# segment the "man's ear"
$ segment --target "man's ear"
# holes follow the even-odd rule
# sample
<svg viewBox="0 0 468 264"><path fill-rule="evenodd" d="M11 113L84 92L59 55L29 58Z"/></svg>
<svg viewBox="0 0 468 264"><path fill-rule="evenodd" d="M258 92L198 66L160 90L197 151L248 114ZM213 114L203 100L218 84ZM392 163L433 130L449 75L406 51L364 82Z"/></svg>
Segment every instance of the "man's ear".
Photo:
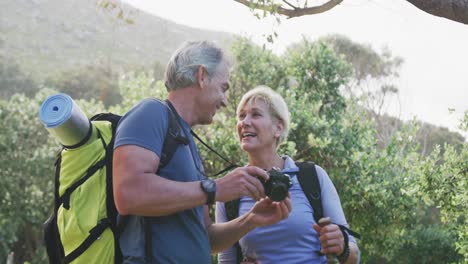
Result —
<svg viewBox="0 0 468 264"><path fill-rule="evenodd" d="M206 74L206 70L204 66L200 65L196 73L196 77L197 83L199 87L203 88L206 82L207 75Z"/></svg>

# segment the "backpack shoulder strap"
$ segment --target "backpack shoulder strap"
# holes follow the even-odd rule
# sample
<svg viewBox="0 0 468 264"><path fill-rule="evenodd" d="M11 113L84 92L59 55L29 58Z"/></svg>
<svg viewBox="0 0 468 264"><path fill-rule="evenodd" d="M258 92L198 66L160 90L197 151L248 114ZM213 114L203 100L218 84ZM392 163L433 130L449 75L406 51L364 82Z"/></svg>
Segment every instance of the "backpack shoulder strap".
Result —
<svg viewBox="0 0 468 264"><path fill-rule="evenodd" d="M323 217L323 210L321 198L321 189L316 170L314 163L310 162L296 162L296 164L299 168L298 179L301 186L307 198L313 209L313 216L316 222Z"/></svg>
<svg viewBox="0 0 468 264"><path fill-rule="evenodd" d="M117 128L117 126L122 116L111 113L101 113L94 116L89 120L94 121L107 121L111 123L112 132L112 136L110 141L107 145L106 150L105 162L106 166L106 189L107 197L106 199L108 216L111 221L111 226L115 228L116 224L117 210L116 210L113 197L112 182L112 175L113 165L112 167L114 146L115 135Z"/></svg>
<svg viewBox="0 0 468 264"><path fill-rule="evenodd" d="M90 121L109 121L112 125L112 129L114 135L117 125L121 118L121 116L116 114L110 113L99 113L90 118Z"/></svg>
<svg viewBox="0 0 468 264"><path fill-rule="evenodd" d="M178 114L172 105L168 100L163 101L159 101L167 107L168 113L168 128L166 136L164 140L161 156L159 168L166 166L172 158L179 144L189 145L189 140L186 136L181 133L182 129L180 124L177 119L179 118Z"/></svg>
<svg viewBox="0 0 468 264"><path fill-rule="evenodd" d="M167 165L172 158L180 144L188 145L190 141L182 132L182 125L180 124L178 119L180 118L177 112L168 99L164 101L157 99L160 102L167 107L168 117L168 127L164 141L161 153L160 162L157 174L159 174L159 170L163 167ZM143 217L143 225L145 241L145 258L149 261L151 260L152 248L152 239L150 229L150 221L148 221L146 217Z"/></svg>
<svg viewBox="0 0 468 264"><path fill-rule="evenodd" d="M240 199L236 199L236 200L229 201L225 203L226 216L227 216L228 221L230 221L238 217L239 215L239 211Z"/></svg>
<svg viewBox="0 0 468 264"><path fill-rule="evenodd" d="M115 205L112 186L113 186L113 179L112 175L113 165L113 156L115 136L118 124L122 116L111 113L101 113L94 116L89 120L94 121L109 121L111 124L112 132L112 136L107 148L106 149L106 197L107 219L102 219L98 225L94 229L95 233L98 234L103 231L106 226L105 224L108 224L114 236L114 263L122 263L122 254L119 245L119 237L120 232L118 228L117 221L117 217L118 213Z"/></svg>
<svg viewBox="0 0 468 264"><path fill-rule="evenodd" d="M236 199L225 203L225 208L226 214L228 221L230 221L238 217L239 213L240 199ZM236 252L237 262L235 263L241 263L241 262L243 258L242 251L238 240L234 245Z"/></svg>

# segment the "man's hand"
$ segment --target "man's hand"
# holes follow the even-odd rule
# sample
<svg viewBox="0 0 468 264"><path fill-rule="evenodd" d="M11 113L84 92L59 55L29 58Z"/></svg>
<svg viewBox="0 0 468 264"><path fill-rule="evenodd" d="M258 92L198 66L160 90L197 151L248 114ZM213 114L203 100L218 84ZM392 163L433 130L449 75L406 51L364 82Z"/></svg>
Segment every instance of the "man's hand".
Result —
<svg viewBox="0 0 468 264"><path fill-rule="evenodd" d="M319 239L321 244L321 253L326 254L332 254L339 255L343 252L345 247L344 244L344 238L342 233L339 227L334 224L330 224L321 228L317 223L312 226L319 235Z"/></svg>
<svg viewBox="0 0 468 264"><path fill-rule="evenodd" d="M216 184L217 188L215 200L221 202L225 202L237 199L243 196L249 196L257 201L264 197L265 197L264 190L263 186L259 179L268 180L269 176L263 169L253 166L249 166L247 167L243 167L237 168L222 178L216 180Z"/></svg>
<svg viewBox="0 0 468 264"><path fill-rule="evenodd" d="M257 202L254 205L251 209L247 214L250 221L257 227L270 225L278 222L282 220L287 218L292 209L290 195L288 192L288 196L283 201L279 202L273 202L270 198L266 197L261 199Z"/></svg>

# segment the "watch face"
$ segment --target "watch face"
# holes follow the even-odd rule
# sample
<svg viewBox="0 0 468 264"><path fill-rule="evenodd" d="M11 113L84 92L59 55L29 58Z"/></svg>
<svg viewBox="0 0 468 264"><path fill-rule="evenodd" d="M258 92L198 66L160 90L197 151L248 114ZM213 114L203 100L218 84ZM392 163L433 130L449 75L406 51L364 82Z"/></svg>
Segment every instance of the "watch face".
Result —
<svg viewBox="0 0 468 264"><path fill-rule="evenodd" d="M212 180L211 180L208 179L203 181L203 185L205 189L207 192L211 192L215 191L215 182Z"/></svg>

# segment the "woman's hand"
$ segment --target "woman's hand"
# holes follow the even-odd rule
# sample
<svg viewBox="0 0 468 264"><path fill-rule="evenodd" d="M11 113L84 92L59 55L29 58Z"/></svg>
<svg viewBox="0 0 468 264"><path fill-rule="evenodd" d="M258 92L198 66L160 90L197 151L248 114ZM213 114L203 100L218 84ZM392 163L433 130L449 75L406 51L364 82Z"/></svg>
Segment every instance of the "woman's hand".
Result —
<svg viewBox="0 0 468 264"><path fill-rule="evenodd" d="M249 212L249 220L256 226L265 226L273 224L287 218L292 209L290 195L288 192L288 195L283 201L279 202L275 202L267 197L263 198L256 202L252 208Z"/></svg>
<svg viewBox="0 0 468 264"><path fill-rule="evenodd" d="M343 235L339 227L335 224L331 224L321 227L317 224L314 224L313 227L315 231L319 234L319 238L321 245L321 253L326 254L332 254L339 255L343 252L345 248Z"/></svg>

